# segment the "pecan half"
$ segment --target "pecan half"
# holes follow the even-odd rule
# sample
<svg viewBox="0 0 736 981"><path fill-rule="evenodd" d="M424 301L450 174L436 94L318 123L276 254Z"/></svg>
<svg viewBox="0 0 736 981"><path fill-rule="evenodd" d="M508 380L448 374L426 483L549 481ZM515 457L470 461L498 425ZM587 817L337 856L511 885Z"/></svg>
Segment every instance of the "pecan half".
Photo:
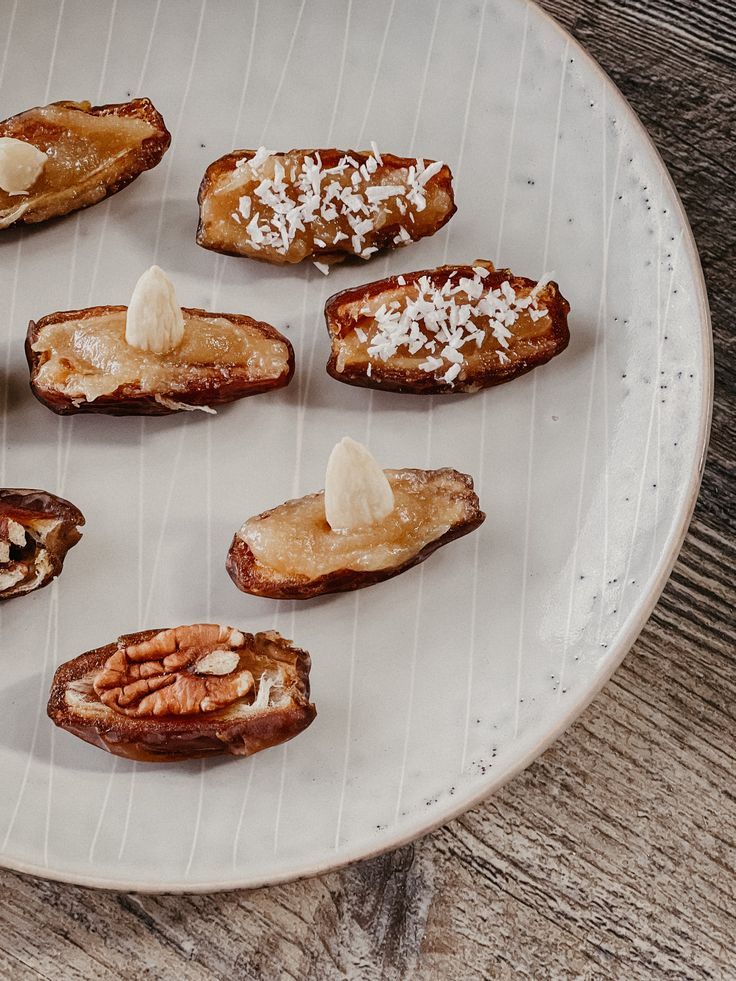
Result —
<svg viewBox="0 0 736 981"><path fill-rule="evenodd" d="M466 393L507 382L550 360L565 349L570 341L567 320L569 305L554 281L537 281L513 275L509 269L496 270L491 262L480 260L471 265L449 266L403 274L342 291L326 301L325 316L332 349L326 370L333 378L348 384L414 394Z"/></svg>
<svg viewBox="0 0 736 981"><path fill-rule="evenodd" d="M289 341L270 325L243 315L214 313L192 308L182 308L185 336L175 349L160 354L131 346L125 339L126 306L101 306L76 311L56 312L29 324L26 346L32 392L43 404L60 415L90 412L118 415L161 415L222 404L288 385L294 370L294 351Z"/></svg>
<svg viewBox="0 0 736 981"><path fill-rule="evenodd" d="M237 587L247 593L281 599L308 599L322 594L358 589L398 575L429 557L439 547L476 529L485 520L470 476L448 468L436 470L384 470L394 496L394 507L386 517L365 526L334 531L326 521L324 491L289 502L248 519L234 537L227 558L226 568Z"/></svg>
<svg viewBox="0 0 736 981"><path fill-rule="evenodd" d="M0 189L0 230L16 223L36 223L93 205L120 190L144 172L158 165L172 140L163 119L150 101L144 98L121 104L113 104L93 107L89 102L58 102L28 110L0 122L0 137L8 137L29 143L46 154L48 159L40 175L25 195L12 195Z"/></svg>
<svg viewBox="0 0 736 981"><path fill-rule="evenodd" d="M379 250L404 245L437 232L455 213L451 171L445 164L385 154L329 149L303 149L274 154L264 149L234 151L209 165L199 189L200 219L197 234L197 244L214 251L246 256L278 264L295 263L311 257L330 263L352 255L367 259Z"/></svg>
<svg viewBox="0 0 736 981"><path fill-rule="evenodd" d="M83 514L70 502L42 490L14 489L0 489L0 598L8 598L27 593L47 585L62 571L64 560L68 550L80 540L81 534L77 527L86 524Z"/></svg>
<svg viewBox="0 0 736 981"><path fill-rule="evenodd" d="M104 668L94 680L94 690L104 704L124 714L137 717L196 714L224 707L248 693L254 686L253 675L247 670L240 670L238 649L244 645L244 636L240 632L214 625L196 625L165 630L146 641L120 648L108 660Z"/></svg>
<svg viewBox="0 0 736 981"><path fill-rule="evenodd" d="M309 655L275 632L248 634L232 628L209 624L198 624L157 631L151 630L120 637L117 642L86 653L60 666L53 679L47 714L58 726L111 753L140 761L174 761L220 754L249 755L292 738L312 723L317 711L309 701Z"/></svg>

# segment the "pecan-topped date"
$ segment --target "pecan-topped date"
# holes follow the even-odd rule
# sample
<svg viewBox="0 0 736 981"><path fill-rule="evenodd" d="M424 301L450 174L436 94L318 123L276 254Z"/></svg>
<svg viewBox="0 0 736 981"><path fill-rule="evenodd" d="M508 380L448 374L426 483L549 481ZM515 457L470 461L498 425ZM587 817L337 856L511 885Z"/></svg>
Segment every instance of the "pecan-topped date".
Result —
<svg viewBox="0 0 736 981"><path fill-rule="evenodd" d="M570 306L555 283L546 279L538 281L513 275L509 269L496 269L490 261L478 260L471 265L449 266L407 273L342 291L326 301L325 316L332 347L326 371L335 379L353 385L414 394L468 393L507 382L550 360L566 348L569 341L567 318Z"/></svg>
<svg viewBox="0 0 736 981"><path fill-rule="evenodd" d="M45 155L39 174L23 192L12 186L10 194L0 183L0 230L18 222L37 223L92 205L124 188L141 174L159 163L170 144L171 137L160 114L148 99L140 98L127 103L93 106L88 102L64 101L30 109L0 122L0 139L28 144Z"/></svg>
<svg viewBox="0 0 736 981"><path fill-rule="evenodd" d="M86 653L60 666L53 679L47 714L58 726L113 754L141 761L170 762L227 753L244 757L290 739L311 724L317 712L309 700L309 655L275 632L248 634L232 628L207 623L160 630L151 630L120 637L117 642Z"/></svg>
<svg viewBox="0 0 736 981"><path fill-rule="evenodd" d="M125 340L127 306L100 306L82 310L53 313L29 325L25 349L30 371L30 386L37 399L57 414L102 413L117 415L162 415L199 408L206 409L287 385L294 373L294 351L289 341L271 325L240 314L215 313L193 308L182 308L185 335L177 347L162 354L133 347Z"/></svg>
<svg viewBox="0 0 736 981"><path fill-rule="evenodd" d="M237 150L209 165L199 189L200 219L197 234L197 244L212 250L285 265L311 258L331 263L351 255L366 259L382 249L406 245L438 231L455 213L451 170L441 161L415 159L380 153L375 146L372 152L331 149L300 149L278 154L267 150Z"/></svg>
<svg viewBox="0 0 736 981"><path fill-rule="evenodd" d="M42 490L16 489L0 488L0 598L8 598L30 592L46 585L61 573L67 551L81 539L79 527L86 523L80 510L68 501Z"/></svg>

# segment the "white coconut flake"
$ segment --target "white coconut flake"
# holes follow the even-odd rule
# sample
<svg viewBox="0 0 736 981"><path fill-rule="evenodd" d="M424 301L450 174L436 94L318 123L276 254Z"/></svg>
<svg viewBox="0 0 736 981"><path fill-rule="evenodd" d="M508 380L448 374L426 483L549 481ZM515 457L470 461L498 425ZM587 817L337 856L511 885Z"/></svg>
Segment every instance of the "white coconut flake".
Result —
<svg viewBox="0 0 736 981"><path fill-rule="evenodd" d="M329 265L318 261L314 261L313 265L325 276L329 275L330 269Z"/></svg>
<svg viewBox="0 0 736 981"><path fill-rule="evenodd" d="M430 179L438 173L444 166L444 161L435 161L424 169L417 179L417 183L422 187L426 185Z"/></svg>
<svg viewBox="0 0 736 981"><path fill-rule="evenodd" d="M449 384L452 384L457 376L459 375L462 367L460 363L455 363L450 366L443 376L444 380Z"/></svg>
<svg viewBox="0 0 736 981"><path fill-rule="evenodd" d="M273 151L268 150L265 146L260 146L257 150L253 157L248 162L253 170L253 171L257 171L268 157L273 156Z"/></svg>
<svg viewBox="0 0 736 981"><path fill-rule="evenodd" d="M540 292L554 279L555 273L556 272L545 273L539 280L533 288L530 295L533 299L537 297Z"/></svg>
<svg viewBox="0 0 736 981"><path fill-rule="evenodd" d="M387 199L395 196L405 194L405 188L400 185L392 184L390 185L381 185L371 186L366 188L366 196L372 203Z"/></svg>

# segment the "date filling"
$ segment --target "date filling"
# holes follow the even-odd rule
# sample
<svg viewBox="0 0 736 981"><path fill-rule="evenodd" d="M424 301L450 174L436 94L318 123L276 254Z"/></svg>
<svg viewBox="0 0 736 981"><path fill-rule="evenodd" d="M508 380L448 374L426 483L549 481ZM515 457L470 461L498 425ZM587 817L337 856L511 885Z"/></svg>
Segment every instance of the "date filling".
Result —
<svg viewBox="0 0 736 981"><path fill-rule="evenodd" d="M269 512L249 519L238 532L260 564L284 576L302 576L313 578L341 569L369 571L397 566L411 559L426 545L442 536L454 525L464 520L467 506L465 485L460 485L450 471L385 470L395 501L393 510L380 521L346 531L333 531L326 520L323 492L288 502Z"/></svg>
<svg viewBox="0 0 736 981"><path fill-rule="evenodd" d="M40 582L51 569L51 558L45 545L49 533L59 525L59 520L36 518L24 524L6 515L1 515L0 520L0 594L17 586Z"/></svg>

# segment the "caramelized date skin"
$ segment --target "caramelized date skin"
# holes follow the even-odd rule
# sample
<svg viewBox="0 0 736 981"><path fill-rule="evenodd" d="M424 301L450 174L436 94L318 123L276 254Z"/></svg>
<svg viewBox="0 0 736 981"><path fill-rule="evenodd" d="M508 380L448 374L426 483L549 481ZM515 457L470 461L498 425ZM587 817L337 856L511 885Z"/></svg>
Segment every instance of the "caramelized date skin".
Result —
<svg viewBox="0 0 736 981"><path fill-rule="evenodd" d="M194 716L158 716L154 718L138 718L119 714L101 706L96 716L77 711L67 703L67 694L70 685L101 670L121 642L126 645L139 644L152 639L160 630L148 630L123 636L117 641L85 653L59 666L53 679L46 713L56 725L89 743L115 755L141 762L175 762L225 754L250 755L289 740L309 726L316 716L316 707L309 701L311 656L277 634L259 633L253 637L256 648L274 663L282 662L294 675L294 698L287 705L270 707L244 718L228 718L225 710Z"/></svg>
<svg viewBox="0 0 736 981"><path fill-rule="evenodd" d="M220 158L209 165L201 182L198 194L200 214L196 237L197 244L207 249L227 255L242 256L271 263L286 264L289 259L270 258L249 252L241 252L228 243L214 240L202 216L202 206L208 195L212 193L222 177L235 170L239 161L252 159L255 155L254 150L236 150ZM415 241L434 234L452 218L456 211L452 183L452 171L445 164L438 173L432 177L427 186L448 195L452 204L430 228L421 231L408 218L400 225L392 223L371 236L371 244L379 250L397 248L393 240L400 226L404 228L410 237L409 241ZM290 150L286 153L319 154L325 169L335 167L343 156L348 155L363 165L370 155L365 152L331 148L319 149ZM349 238L341 248L325 248L315 247L305 259L314 259L329 263L342 261L353 254ZM406 158L383 152L381 159L386 167L397 170L407 168L416 163L415 158Z"/></svg>
<svg viewBox="0 0 736 981"><path fill-rule="evenodd" d="M455 523L441 536L429 542L417 552L398 564L372 570L338 569L313 578L302 576L288 577L274 573L260 563L247 543L237 533L233 538L226 561L226 569L237 588L246 593L270 598L298 600L309 599L326 594L350 591L367 587L394 577L423 562L444 545L472 532L482 524L486 516L479 508L478 498L473 489L473 479L468 475L450 471L462 486L460 492L466 511L464 519ZM264 512L257 517L265 517L271 512ZM435 471L439 475L448 471Z"/></svg>
<svg viewBox="0 0 736 981"><path fill-rule="evenodd" d="M38 582L20 582L0 592L0 600L34 591L47 585L61 573L67 552L83 537L78 528L85 525L85 519L81 511L71 502L45 491L32 489L0 488L0 520L11 520L25 528L28 538L33 538L31 531L37 521L51 519L57 524L45 534L43 545L47 559L47 568Z"/></svg>
<svg viewBox="0 0 736 981"><path fill-rule="evenodd" d="M33 203L34 188L29 189L30 208L7 226L0 222L0 229L20 223L35 223L55 218L92 205L120 191L144 172L157 166L171 143L171 135L167 129L163 118L149 99L141 98L125 103L94 106L87 102L59 101L50 105L92 116L114 116L121 119L137 119L146 121L155 131L136 146L132 146L123 159L109 163L110 171L90 186L84 188L84 175L77 186L60 188L54 192L55 201ZM45 150L54 145L54 127L38 115L39 109L47 107L35 107L0 122L0 135L22 140ZM14 195L14 200L21 204L24 198Z"/></svg>
<svg viewBox="0 0 736 981"><path fill-rule="evenodd" d="M25 344L25 352L30 371L30 383L33 394L44 405L60 416L81 413L101 413L113 415L167 415L180 410L163 405L155 399L155 393L143 392L134 384L121 385L113 392L79 404L66 394L57 390L41 387L37 382L38 370L42 362L42 353L34 351L32 346L46 326L71 320L89 319L127 310L126 306L99 306L82 310L58 312L48 315L37 322L30 321ZM227 380L218 380L216 384L208 378L190 386L185 392L159 393L179 403L192 406L210 406L221 405L287 385L294 374L294 353L292 345L280 332L266 322L258 322L244 315L207 312L196 308L182 308L184 313L193 317L226 319L232 323L257 328L264 337L284 343L287 351L287 367L280 377L251 381L235 376Z"/></svg>
<svg viewBox="0 0 736 981"><path fill-rule="evenodd" d="M342 291L330 297L325 304L325 319L332 346L326 370L336 380L351 385L408 394L463 394L502 384L512 380L551 360L568 346L570 336L567 319L570 307L555 282L548 283L541 295L549 312L550 328L532 352L523 357L514 356L513 343L505 353L509 356L509 364L489 363L471 353L466 377L451 385L418 368L406 369L393 366L390 359L385 362L378 358L371 359L371 375L367 374L368 356L361 364L346 364L341 372L337 366L341 340L352 331L356 322L346 313L350 306L364 303L384 293L405 290L417 283L421 277L428 277L433 286L442 287L451 276L472 278L474 265L446 266L403 274L405 285L400 285L397 275ZM508 282L516 291L533 289L536 280L517 276L507 269L494 269L490 263L482 263L490 270L483 284L492 289L499 288L502 282Z"/></svg>

